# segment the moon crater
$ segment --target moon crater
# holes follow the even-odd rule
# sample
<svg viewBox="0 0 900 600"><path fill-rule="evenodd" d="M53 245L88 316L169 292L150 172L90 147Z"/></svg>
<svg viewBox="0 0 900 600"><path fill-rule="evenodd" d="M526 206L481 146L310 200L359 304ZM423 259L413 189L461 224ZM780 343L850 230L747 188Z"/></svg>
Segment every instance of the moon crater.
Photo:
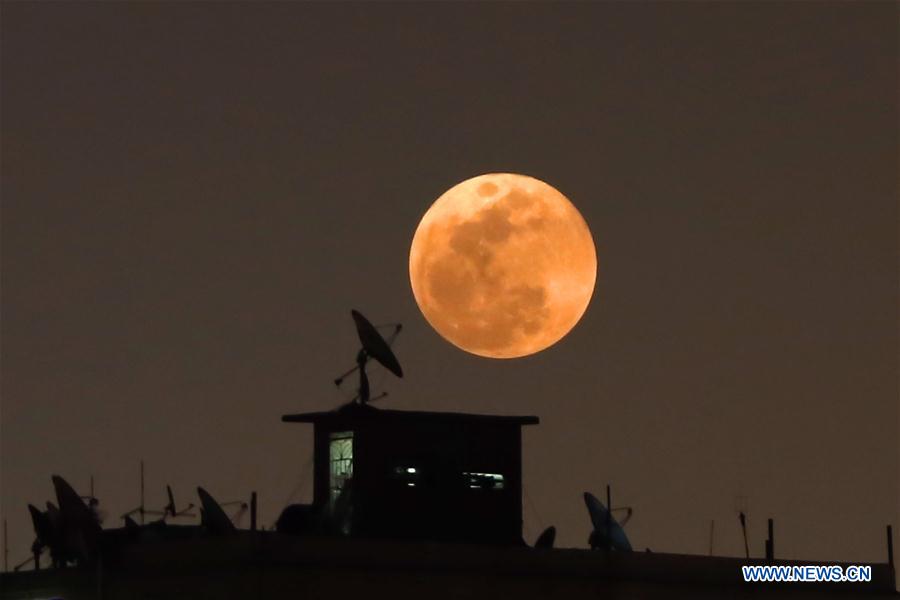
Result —
<svg viewBox="0 0 900 600"><path fill-rule="evenodd" d="M410 276L415 298L428 322L447 340L470 353L497 358L510 358L534 353L555 343L573 327L584 313L593 291L596 275L596 255L589 229L577 209L561 193L539 180L515 174L487 174L462 182L442 195L423 217L414 237L410 254Z"/></svg>

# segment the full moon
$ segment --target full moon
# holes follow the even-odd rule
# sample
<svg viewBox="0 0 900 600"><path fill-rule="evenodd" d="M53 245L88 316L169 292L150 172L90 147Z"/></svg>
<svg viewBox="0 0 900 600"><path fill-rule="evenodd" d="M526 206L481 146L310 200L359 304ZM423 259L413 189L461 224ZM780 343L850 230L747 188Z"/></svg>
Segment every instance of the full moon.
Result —
<svg viewBox="0 0 900 600"><path fill-rule="evenodd" d="M467 352L490 358L516 358L536 353L558 342L578 323L590 301L596 281L597 259L591 232L578 210L562 193L540 180L519 174L497 173L478 176L459 183L440 196L423 216L412 241L409 262L410 280L414 296L426 320L445 339Z"/></svg>

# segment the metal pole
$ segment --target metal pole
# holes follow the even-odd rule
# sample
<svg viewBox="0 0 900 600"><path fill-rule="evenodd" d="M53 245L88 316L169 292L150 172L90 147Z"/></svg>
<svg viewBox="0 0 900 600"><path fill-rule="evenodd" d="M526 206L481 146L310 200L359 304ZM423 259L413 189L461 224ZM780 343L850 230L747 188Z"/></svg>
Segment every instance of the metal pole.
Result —
<svg viewBox="0 0 900 600"><path fill-rule="evenodd" d="M892 525L887 525L887 530L886 528L887 537L888 561L892 571L895 569L894 562L893 542L892 529Z"/></svg>
<svg viewBox="0 0 900 600"><path fill-rule="evenodd" d="M747 537L746 524L746 516L742 510L739 514L739 517L743 533L744 542L745 550L745 555L748 560L749 558L749 549Z"/></svg>
<svg viewBox="0 0 900 600"><path fill-rule="evenodd" d="M710 528L709 541L709 555L711 556L713 555L714 537L714 531L715 521L711 520Z"/></svg>
<svg viewBox="0 0 900 600"><path fill-rule="evenodd" d="M5 518L3 521L3 531L4 553L4 572L8 572L8 557L9 553L8 542L8 532L7 521Z"/></svg>
<svg viewBox="0 0 900 600"><path fill-rule="evenodd" d="M767 555L768 560L773 561L774 559L774 521L771 517L768 520L768 526Z"/></svg>
<svg viewBox="0 0 900 600"><path fill-rule="evenodd" d="M257 531L257 494L254 490L251 494L250 508L251 516L251 531Z"/></svg>
<svg viewBox="0 0 900 600"><path fill-rule="evenodd" d="M140 510L141 524L144 524L144 472L144 463L143 458L140 462Z"/></svg>

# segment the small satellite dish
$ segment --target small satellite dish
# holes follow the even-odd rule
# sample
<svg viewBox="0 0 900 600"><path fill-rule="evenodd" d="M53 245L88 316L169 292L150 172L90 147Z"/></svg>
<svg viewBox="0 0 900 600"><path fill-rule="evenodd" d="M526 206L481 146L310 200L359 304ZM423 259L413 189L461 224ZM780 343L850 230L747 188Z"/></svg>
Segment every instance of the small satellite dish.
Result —
<svg viewBox="0 0 900 600"><path fill-rule="evenodd" d="M202 523L211 534L216 535L223 535L235 533L236 529L232 521L226 514L219 503L202 487L198 487L197 491L201 501L202 511Z"/></svg>
<svg viewBox="0 0 900 600"><path fill-rule="evenodd" d="M49 517L31 504L28 504L28 508L31 518L34 530L37 537L43 545L48 545L48 542L51 537L51 527Z"/></svg>
<svg viewBox="0 0 900 600"><path fill-rule="evenodd" d="M630 518L632 513L630 508L625 508L628 512L621 524L613 518L610 511L591 493L585 491L584 499L593 526L593 530L589 538L589 543L592 549L610 549L622 551L631 551L632 547L622 527Z"/></svg>
<svg viewBox="0 0 900 600"><path fill-rule="evenodd" d="M35 535L31 548L33 556L31 560L38 561L40 556L55 540L55 538L51 523L47 514L41 511L31 504L28 504L28 509L30 513ZM14 569L17 570L29 561L26 561Z"/></svg>
<svg viewBox="0 0 900 600"><path fill-rule="evenodd" d="M401 324L393 324L394 332L386 339L380 334L375 326L358 311L352 309L351 314L353 318L361 345L356 357L356 365L334 380L336 386L340 386L348 375L358 370L360 375L358 394L354 400L358 400L360 404L365 404L370 401L370 390L366 367L369 358L373 358L380 364L396 376L402 378L403 374L400 364L390 347L393 341L403 328ZM382 394L374 399L381 397L386 394Z"/></svg>
<svg viewBox="0 0 900 600"><path fill-rule="evenodd" d="M534 548L539 549L552 549L554 545L556 534L556 529L553 525L545 529L539 536L535 542Z"/></svg>
<svg viewBox="0 0 900 600"><path fill-rule="evenodd" d="M177 509L173 492L170 485L166 485L168 503L164 508L162 512L163 516L163 520L168 517L181 517L185 516L190 517L196 516L189 511L194 507L194 503L189 503L186 508L179 510Z"/></svg>

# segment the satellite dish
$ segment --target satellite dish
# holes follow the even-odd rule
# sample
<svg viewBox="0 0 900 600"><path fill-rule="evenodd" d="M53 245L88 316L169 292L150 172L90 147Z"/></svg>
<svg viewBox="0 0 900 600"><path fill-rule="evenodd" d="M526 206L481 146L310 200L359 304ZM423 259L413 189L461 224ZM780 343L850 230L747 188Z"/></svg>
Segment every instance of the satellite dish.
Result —
<svg viewBox="0 0 900 600"><path fill-rule="evenodd" d="M71 530L82 532L86 535L93 535L100 531L100 526L94 513L85 503L68 482L58 475L53 475L52 480L60 507L59 511L65 526Z"/></svg>
<svg viewBox="0 0 900 600"><path fill-rule="evenodd" d="M230 518L226 514L217 501L205 490L201 487L197 487L197 491L201 501L202 511L202 517L203 524L209 532L215 535L228 534L234 533L236 529Z"/></svg>
<svg viewBox="0 0 900 600"><path fill-rule="evenodd" d="M191 517L196 516L189 511L194 507L194 503L189 503L185 509L178 510L175 502L173 493L170 485L166 486L168 502L163 511L163 520L167 517L179 517L186 516Z"/></svg>
<svg viewBox="0 0 900 600"><path fill-rule="evenodd" d="M55 541L52 530L49 518L46 513L43 513L32 504L28 504L28 508L36 537L31 546L32 558L31 558L39 569L39 564L40 556L46 548L49 548L52 541ZM14 569L17 570L29 562L26 561Z"/></svg>
<svg viewBox="0 0 900 600"><path fill-rule="evenodd" d="M624 551L631 551L632 547L622 527L612 516L609 510L591 493L585 491L584 499L593 526L593 530L589 538L589 543L592 549L600 548ZM623 524L631 517L631 511L629 507L627 517L623 520Z"/></svg>
<svg viewBox="0 0 900 600"><path fill-rule="evenodd" d="M168 503L165 508L165 512L174 517L177 513L174 497L170 484L165 487L167 492Z"/></svg>
<svg viewBox="0 0 900 600"><path fill-rule="evenodd" d="M43 546L49 545L49 541L52 537L49 517L31 504L28 504L28 508L31 518L34 530L37 538Z"/></svg>
<svg viewBox="0 0 900 600"><path fill-rule="evenodd" d="M78 562L91 563L96 557L99 551L101 528L94 513L85 503L68 482L58 475L52 475L52 480L59 505L60 529L64 544L68 553L77 558Z"/></svg>
<svg viewBox="0 0 900 600"><path fill-rule="evenodd" d="M556 529L554 526L550 526L542 532L535 542L534 548L539 549L552 549L555 541Z"/></svg>
<svg viewBox="0 0 900 600"><path fill-rule="evenodd" d="M60 511L58 507L51 502L47 500L46 505L47 509L46 514L50 522L52 527L58 527L61 522L62 516Z"/></svg>
<svg viewBox="0 0 900 600"><path fill-rule="evenodd" d="M360 313L352 309L351 314L354 320L359 338L362 345L362 349L366 352L368 356L372 357L399 378L403 377L402 369L396 357L385 340L372 324ZM396 330L399 331L402 326L398 325Z"/></svg>
<svg viewBox="0 0 900 600"><path fill-rule="evenodd" d="M360 380L358 392L356 399L363 405L370 401L370 390L366 367L369 358L373 358L380 364L396 376L402 378L403 374L400 364L390 347L390 345L402 329L402 324L395 324L393 333L386 339L380 334L375 326L358 311L352 310L351 312L362 348L357 353L355 366L334 380L336 386L340 386L346 376L358 370L360 374ZM375 398L383 397L384 394Z"/></svg>

